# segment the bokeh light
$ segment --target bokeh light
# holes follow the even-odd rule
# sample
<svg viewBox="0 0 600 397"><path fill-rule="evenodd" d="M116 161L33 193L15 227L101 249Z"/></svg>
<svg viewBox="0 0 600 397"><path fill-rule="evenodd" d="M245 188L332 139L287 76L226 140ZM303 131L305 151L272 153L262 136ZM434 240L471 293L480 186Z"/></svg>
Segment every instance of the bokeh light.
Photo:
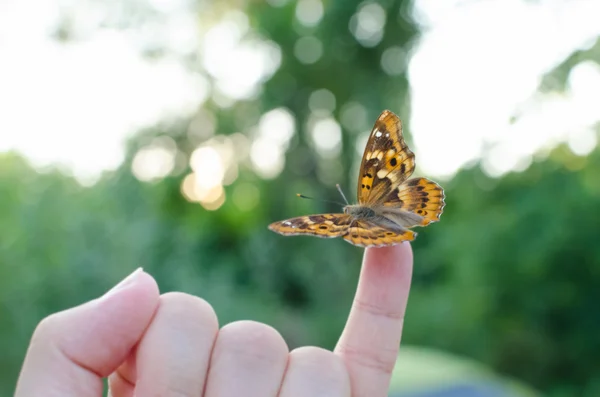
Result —
<svg viewBox="0 0 600 397"><path fill-rule="evenodd" d="M357 102L349 102L344 104L341 110L340 115L341 123L343 127L350 131L354 133L361 132L372 127L372 120L369 120L367 116L368 116L367 111L361 103Z"/></svg>
<svg viewBox="0 0 600 397"><path fill-rule="evenodd" d="M268 179L274 178L280 174L283 169L285 161L284 156L284 152L281 146L265 137L260 137L252 143L250 151L250 156L255 172L263 178Z"/></svg>
<svg viewBox="0 0 600 397"><path fill-rule="evenodd" d="M215 80L215 88L222 94L232 99L247 99L256 94L260 84L277 70L281 61L281 56L279 47L274 43L249 34L249 24L247 16L243 12L235 10L228 13L219 23L214 26L205 34L202 48L203 64L206 69Z"/></svg>
<svg viewBox="0 0 600 397"><path fill-rule="evenodd" d="M331 114L335 110L336 106L336 99L334 94L330 91L326 89L320 89L314 91L310 94L309 99L308 105L311 111L316 115L321 116L325 116Z"/></svg>
<svg viewBox="0 0 600 397"><path fill-rule="evenodd" d="M334 158L338 156L342 149L342 136L340 124L335 119L328 117L329 118L318 119L312 122L311 133L311 137L317 151L322 156L328 158Z"/></svg>
<svg viewBox="0 0 600 397"><path fill-rule="evenodd" d="M177 153L177 146L173 139L164 135L163 137L155 139L153 143L139 150L133 159L131 167L133 175L140 180L146 182L155 180L159 180L167 176L175 169Z"/></svg>
<svg viewBox="0 0 600 397"><path fill-rule="evenodd" d="M322 0L298 0L296 7L296 17L300 23L301 23L305 26L310 27L317 25L323 17L324 10Z"/></svg>
<svg viewBox="0 0 600 397"><path fill-rule="evenodd" d="M406 54L402 47L397 46L393 46L386 49L383 53L381 57L381 66L384 72L391 76L399 75L405 72L407 64L407 59Z"/></svg>
<svg viewBox="0 0 600 397"><path fill-rule="evenodd" d="M297 59L301 62L305 64L312 64L318 61L321 57L323 53L323 45L319 39L313 36L303 36L298 39L295 44L294 49L294 53Z"/></svg>
<svg viewBox="0 0 600 397"><path fill-rule="evenodd" d="M349 25L351 31L358 42L365 47L375 47L382 39L386 21L386 11L379 3L369 1L360 4L356 13L351 19Z"/></svg>

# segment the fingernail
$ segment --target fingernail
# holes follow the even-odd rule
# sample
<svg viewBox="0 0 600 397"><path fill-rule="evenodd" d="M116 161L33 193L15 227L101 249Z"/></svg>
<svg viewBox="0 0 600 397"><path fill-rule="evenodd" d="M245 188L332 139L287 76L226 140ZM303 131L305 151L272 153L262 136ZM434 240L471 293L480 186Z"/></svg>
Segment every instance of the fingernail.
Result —
<svg viewBox="0 0 600 397"><path fill-rule="evenodd" d="M111 289L106 293L105 292L104 297L110 296L116 292L121 290L135 282L139 276L143 273L143 269L144 268L140 267L133 272L120 282Z"/></svg>

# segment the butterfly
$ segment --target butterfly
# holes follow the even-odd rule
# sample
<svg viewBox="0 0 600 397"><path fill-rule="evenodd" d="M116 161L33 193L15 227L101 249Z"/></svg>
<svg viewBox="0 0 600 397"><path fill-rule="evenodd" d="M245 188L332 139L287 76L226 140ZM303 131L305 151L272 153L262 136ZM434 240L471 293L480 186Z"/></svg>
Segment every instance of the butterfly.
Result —
<svg viewBox="0 0 600 397"><path fill-rule="evenodd" d="M378 118L370 134L361 162L357 191L358 204L343 206L343 213L330 213L297 217L272 223L268 226L270 230L283 235L311 235L323 238L341 237L348 242L357 246L365 247L374 246L378 247L398 244L402 242L415 240L417 234L409 228L423 226L439 221L445 205L443 188L431 180L422 177L409 179L415 169L415 156L404 141L401 122L397 115L386 109Z"/></svg>

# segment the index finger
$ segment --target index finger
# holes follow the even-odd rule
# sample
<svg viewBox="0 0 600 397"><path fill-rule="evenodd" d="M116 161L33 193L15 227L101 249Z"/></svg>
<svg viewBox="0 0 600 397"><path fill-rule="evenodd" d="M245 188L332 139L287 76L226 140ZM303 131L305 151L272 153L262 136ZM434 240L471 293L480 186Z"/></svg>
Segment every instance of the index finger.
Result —
<svg viewBox="0 0 600 397"><path fill-rule="evenodd" d="M380 397L387 396L392 371L395 364L399 347L405 311L408 298L412 274L413 257L410 243L403 243L396 246L366 249L357 289L347 323L334 352L343 358L349 371L353 397Z"/></svg>

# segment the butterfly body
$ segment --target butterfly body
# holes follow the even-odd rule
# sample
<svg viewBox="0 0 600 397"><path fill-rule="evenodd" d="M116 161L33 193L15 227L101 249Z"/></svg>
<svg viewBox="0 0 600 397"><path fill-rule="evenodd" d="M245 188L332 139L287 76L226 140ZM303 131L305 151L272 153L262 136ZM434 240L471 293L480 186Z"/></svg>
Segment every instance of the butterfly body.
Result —
<svg viewBox="0 0 600 397"><path fill-rule="evenodd" d="M359 205L348 205L343 208L344 213L352 216L357 219L366 219L375 218L377 215L377 211L371 207Z"/></svg>
<svg viewBox="0 0 600 397"><path fill-rule="evenodd" d="M401 122L395 114L387 110L380 115L370 135L361 163L358 184L358 204L345 206L340 214L326 214L303 216L272 223L269 229L283 235L311 235L324 238L339 237L357 246L386 246L414 240L418 234L409 229L415 226L425 226L438 221L445 205L443 189L436 183L425 178L408 179L413 172L415 164L414 155L407 146L402 136Z"/></svg>

